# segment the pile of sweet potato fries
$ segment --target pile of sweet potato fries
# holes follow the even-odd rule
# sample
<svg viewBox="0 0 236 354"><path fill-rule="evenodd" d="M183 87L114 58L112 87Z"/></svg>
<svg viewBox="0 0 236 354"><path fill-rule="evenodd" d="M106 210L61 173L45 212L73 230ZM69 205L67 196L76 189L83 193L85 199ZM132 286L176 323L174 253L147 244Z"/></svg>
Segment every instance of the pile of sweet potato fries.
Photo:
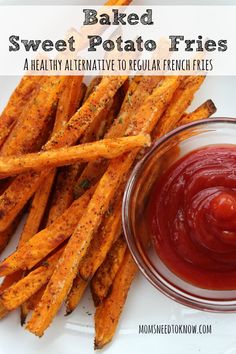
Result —
<svg viewBox="0 0 236 354"><path fill-rule="evenodd" d="M42 336L65 301L67 315L76 309L86 288L90 286L96 308L95 317L95 348L101 348L112 340L131 284L137 269L123 237L121 218L122 197L127 180L137 160L141 157L145 147L177 126L196 120L210 117L216 110L212 100L206 101L193 112L185 113L195 94L204 80L204 76L137 76L132 78L125 76L95 77L86 88L82 77L39 77L27 76L22 79L10 98L0 118L0 250L3 251L26 210L28 214L16 251L0 263L0 276L4 277L0 289L0 314L2 318L17 308L21 308L21 324L26 322L26 329L38 336ZM112 6L118 1L110 1Z"/></svg>

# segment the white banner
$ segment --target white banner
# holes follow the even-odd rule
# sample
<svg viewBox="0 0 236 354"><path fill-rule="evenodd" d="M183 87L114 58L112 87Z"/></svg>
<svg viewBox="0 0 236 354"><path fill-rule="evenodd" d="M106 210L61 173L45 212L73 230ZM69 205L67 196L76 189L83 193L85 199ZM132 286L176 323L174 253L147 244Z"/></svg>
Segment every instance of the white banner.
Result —
<svg viewBox="0 0 236 354"><path fill-rule="evenodd" d="M0 44L1 48L0 65L0 75L20 75L24 74L39 75L134 75L177 75L201 74L214 75L236 75L236 33L235 29L236 6L150 6L109 7L83 6L0 6Z"/></svg>

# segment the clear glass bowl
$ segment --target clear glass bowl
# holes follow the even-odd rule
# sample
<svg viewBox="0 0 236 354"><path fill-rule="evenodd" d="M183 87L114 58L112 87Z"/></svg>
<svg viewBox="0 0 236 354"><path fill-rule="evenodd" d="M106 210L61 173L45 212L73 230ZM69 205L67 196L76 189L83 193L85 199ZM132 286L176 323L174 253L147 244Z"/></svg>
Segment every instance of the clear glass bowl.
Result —
<svg viewBox="0 0 236 354"><path fill-rule="evenodd" d="M124 231L129 248L139 268L146 278L160 291L174 300L188 306L202 310L220 312L236 312L236 290L209 290L197 287L185 281L177 276L162 262L154 248L153 243L148 232L147 222L144 216L153 186L158 183L158 179L171 164L186 154L198 148L215 144L236 144L236 119L230 118L214 118L195 122L176 129L157 141L136 166L128 182L124 196L122 214Z"/></svg>

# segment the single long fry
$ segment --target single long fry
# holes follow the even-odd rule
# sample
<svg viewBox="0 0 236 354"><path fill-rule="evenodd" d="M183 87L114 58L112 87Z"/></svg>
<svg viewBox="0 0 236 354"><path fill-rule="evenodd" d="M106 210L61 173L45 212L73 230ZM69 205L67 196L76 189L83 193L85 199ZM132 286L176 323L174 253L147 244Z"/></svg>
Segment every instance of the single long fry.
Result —
<svg viewBox="0 0 236 354"><path fill-rule="evenodd" d="M38 87L42 80L42 77L28 76L23 77L18 85L12 94L5 108L0 116L0 147L1 147L11 131L13 126L21 114L25 106L31 97L36 88Z"/></svg>
<svg viewBox="0 0 236 354"><path fill-rule="evenodd" d="M4 157L0 158L0 175L7 177L11 175L19 174L31 170L39 170L54 167L72 164L78 161L89 161L101 158L112 159L126 152L138 147L146 146L150 144L150 139L148 135L139 135L121 138L105 139L96 142L84 144L72 147L42 152L23 155L15 157Z"/></svg>
<svg viewBox="0 0 236 354"><path fill-rule="evenodd" d="M81 218L78 225L70 239L60 260L60 264L54 272L49 282L41 301L33 313L31 320L27 323L27 329L39 336L42 336L46 328L48 327L70 290L74 279L77 273L79 264L86 252L91 241L93 235L101 224L102 218L115 194L131 167L139 151L135 149L134 151L124 155L111 161L107 170L101 179L85 212ZM146 100L145 106L145 110L140 109L135 118L137 124L135 129L140 129L139 133L149 134L153 128L171 99L180 82L179 78L173 76L166 78L154 91L151 97ZM156 109L152 110L154 101L156 105ZM52 299L51 295L52 291L54 295Z"/></svg>
<svg viewBox="0 0 236 354"><path fill-rule="evenodd" d="M0 296L0 300L8 311L13 310L21 305L41 288L45 284L47 283L51 276L55 268L57 262L61 255L61 251L59 250L40 266L31 272L26 276L11 286L3 292Z"/></svg>
<svg viewBox="0 0 236 354"><path fill-rule="evenodd" d="M126 79L128 77L118 77L114 76L112 77L104 77L98 87L85 103L61 130L51 138L44 148L45 151L52 149L75 144L89 125L105 107L115 94L116 92ZM17 177L0 197L0 231L5 230L24 206L40 184L42 180L51 171L46 171L43 173L35 173L29 172Z"/></svg>
<svg viewBox="0 0 236 354"><path fill-rule="evenodd" d="M64 241L71 236L93 193L94 189L90 188L83 196L72 203L71 207L66 210L56 221L49 226L38 233L27 242L26 242L0 264L0 276L8 275L20 269L26 270L31 268L45 257L52 251L58 247Z"/></svg>
<svg viewBox="0 0 236 354"><path fill-rule="evenodd" d="M48 126L52 120L52 116L51 115L57 103L58 98L64 86L66 79L65 77L52 77L47 77L47 80L43 81L42 86L38 87L36 93L25 107L24 111L22 113L22 119L18 120L4 144L1 150L1 156L8 156L36 151L42 147L40 145L43 140L45 141L46 132L48 131Z"/></svg>
<svg viewBox="0 0 236 354"><path fill-rule="evenodd" d="M212 115L217 111L216 107L213 101L209 99L209 100L206 101L192 112L183 114L181 118L178 123L178 126L190 123L191 122L199 120L208 118Z"/></svg>
<svg viewBox="0 0 236 354"><path fill-rule="evenodd" d="M91 282L91 290L95 306L98 306L107 296L110 290L110 288L123 260L127 246L127 245L123 237L120 237L113 245L107 256L105 260L99 268L93 278Z"/></svg>
<svg viewBox="0 0 236 354"><path fill-rule="evenodd" d="M97 307L95 314L95 349L99 349L103 348L106 344L110 342L114 334L126 300L130 286L132 282L137 271L137 267L135 264L129 251L127 250L122 263L117 273L112 286L111 291L107 298Z"/></svg>
<svg viewBox="0 0 236 354"><path fill-rule="evenodd" d="M199 88L203 82L206 76L190 76L183 79L181 84L179 88L176 92L174 96L172 101L168 107L166 111L161 118L153 134L153 138L156 139L162 136L175 127L180 118L187 108L191 103L194 97L194 95Z"/></svg>

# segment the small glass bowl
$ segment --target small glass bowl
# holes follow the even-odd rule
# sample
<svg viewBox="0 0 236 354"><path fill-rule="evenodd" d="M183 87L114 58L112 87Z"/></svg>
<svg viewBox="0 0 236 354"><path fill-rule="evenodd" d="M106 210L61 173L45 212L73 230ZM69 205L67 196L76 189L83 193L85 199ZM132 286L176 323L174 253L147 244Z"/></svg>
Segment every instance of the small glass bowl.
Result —
<svg viewBox="0 0 236 354"><path fill-rule="evenodd" d="M236 119L232 118L212 118L188 124L176 129L157 141L136 166L133 171L128 183L124 194L122 215L124 232L130 250L136 263L141 271L151 284L167 296L180 303L197 309L216 312L236 312L236 290L210 290L197 287L185 281L174 274L161 260L158 256L148 231L147 222L144 216L152 189L166 169L170 166L177 160L186 154L198 148L215 144L236 144Z"/></svg>

